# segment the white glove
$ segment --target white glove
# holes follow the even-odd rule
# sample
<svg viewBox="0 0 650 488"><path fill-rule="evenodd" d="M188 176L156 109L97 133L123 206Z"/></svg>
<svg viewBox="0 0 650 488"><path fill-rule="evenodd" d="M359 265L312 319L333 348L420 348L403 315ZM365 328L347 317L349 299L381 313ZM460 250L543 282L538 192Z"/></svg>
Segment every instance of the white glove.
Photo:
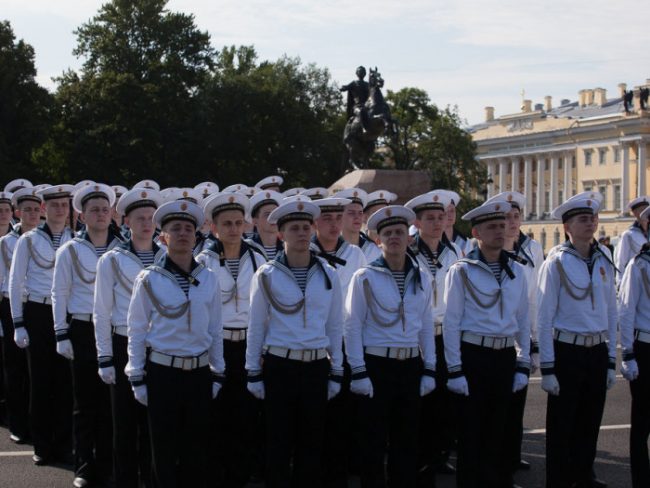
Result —
<svg viewBox="0 0 650 488"><path fill-rule="evenodd" d="M106 385L115 384L116 380L116 374L115 369L112 365L108 367L102 367L98 368L98 373L101 379Z"/></svg>
<svg viewBox="0 0 650 488"><path fill-rule="evenodd" d="M450 379L447 382L447 388L452 392L460 395L469 396L469 387L465 376L461 376L456 378Z"/></svg>
<svg viewBox="0 0 650 488"><path fill-rule="evenodd" d="M17 346L22 349L28 347L30 342L28 333L25 327L20 327L15 329L14 334L14 340Z"/></svg>
<svg viewBox="0 0 650 488"><path fill-rule="evenodd" d="M539 353L533 353L530 355L531 365L531 369L530 373L533 374L540 368L540 358Z"/></svg>
<svg viewBox="0 0 650 488"><path fill-rule="evenodd" d="M142 385L138 386L133 386L132 388L136 401L145 406L149 405L148 404L148 398L147 389L146 385Z"/></svg>
<svg viewBox="0 0 650 488"><path fill-rule="evenodd" d="M247 388L250 393L256 398L260 400L264 400L265 396L265 391L264 382L262 381L250 382L250 380L247 384Z"/></svg>
<svg viewBox="0 0 650 488"><path fill-rule="evenodd" d="M516 372L514 376L513 385L513 390L512 388L513 393L523 390L528 384L528 376L523 373L519 372Z"/></svg>
<svg viewBox="0 0 650 488"><path fill-rule="evenodd" d="M372 398L374 393L372 383L370 378L366 377L360 379L352 380L350 386L350 391L353 393L371 398Z"/></svg>
<svg viewBox="0 0 650 488"><path fill-rule="evenodd" d="M616 381L616 371L613 369L608 369L607 372L607 381L606 386L607 390L609 390L615 385Z"/></svg>
<svg viewBox="0 0 650 488"><path fill-rule="evenodd" d="M212 385L212 399L216 399L222 387L222 384L217 382L213 382Z"/></svg>
<svg viewBox="0 0 650 488"><path fill-rule="evenodd" d="M337 396L340 392L341 388L341 384L335 381L330 380L329 382L328 380L328 400L330 400Z"/></svg>
<svg viewBox="0 0 650 488"><path fill-rule="evenodd" d="M70 360L74 359L73 347L69 339L65 339L56 343L56 349L57 353L66 358Z"/></svg>
<svg viewBox="0 0 650 488"><path fill-rule="evenodd" d="M627 361L623 361L622 364L621 371L624 378L629 381L633 381L638 378L639 372L638 365L635 359Z"/></svg>
<svg viewBox="0 0 650 488"><path fill-rule="evenodd" d="M544 391L554 396L559 395L560 390L560 386L556 376L557 375L551 374L547 375L542 375L542 379L541 386Z"/></svg>
<svg viewBox="0 0 650 488"><path fill-rule="evenodd" d="M436 387L436 383L434 378L430 376L424 375L421 377L420 388L420 396L424 396L434 391Z"/></svg>

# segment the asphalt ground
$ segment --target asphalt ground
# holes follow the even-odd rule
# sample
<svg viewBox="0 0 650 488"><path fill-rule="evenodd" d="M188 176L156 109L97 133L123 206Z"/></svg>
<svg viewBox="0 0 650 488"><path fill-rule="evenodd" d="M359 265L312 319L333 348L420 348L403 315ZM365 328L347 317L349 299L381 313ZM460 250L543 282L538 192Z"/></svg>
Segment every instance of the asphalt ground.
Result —
<svg viewBox="0 0 650 488"><path fill-rule="evenodd" d="M606 406L600 432L595 470L598 477L608 483L610 488L626 488L631 486L628 451L628 446L630 411L630 394L627 382L619 375L616 385L608 393ZM31 460L32 451L30 445L16 445L9 440L9 434L6 428L0 426L0 488L68 488L72 486L73 473L64 467L35 467ZM524 458L532 464L530 471L517 473L516 482L524 488L544 487L544 469L546 394L541 389L539 376L531 378L524 421L525 431L522 449ZM453 476L439 474L437 482L438 488L452 488L456 486ZM351 480L350 488L358 487L358 480Z"/></svg>

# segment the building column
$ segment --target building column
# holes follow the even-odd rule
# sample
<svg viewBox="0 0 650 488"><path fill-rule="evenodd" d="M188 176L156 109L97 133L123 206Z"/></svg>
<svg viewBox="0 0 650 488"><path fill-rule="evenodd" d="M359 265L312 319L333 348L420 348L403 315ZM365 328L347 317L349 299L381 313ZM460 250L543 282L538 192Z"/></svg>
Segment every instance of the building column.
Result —
<svg viewBox="0 0 650 488"><path fill-rule="evenodd" d="M642 139L639 143L638 148L638 156L637 160L638 174L637 180L638 182L637 193L637 197L641 196L646 195L646 141Z"/></svg>
<svg viewBox="0 0 650 488"><path fill-rule="evenodd" d="M563 153L562 157L563 157L564 182L563 191L563 201L567 200L571 197L572 189L572 158L570 153Z"/></svg>
<svg viewBox="0 0 650 488"><path fill-rule="evenodd" d="M495 191L494 178L496 175L496 164L494 160L488 160L487 165L488 176L488 180L493 180L490 182L488 182L487 189L487 197L488 199L495 195Z"/></svg>
<svg viewBox="0 0 650 488"><path fill-rule="evenodd" d="M543 211L544 207L543 205L545 189L544 180L544 169L545 159L541 154L537 159L537 194L536 209L537 219L541 219L543 215Z"/></svg>
<svg viewBox="0 0 650 488"><path fill-rule="evenodd" d="M528 217L532 211L533 207L532 196L532 159L529 155L524 158L525 169L524 167L524 192L526 199L525 213L524 219L528 219Z"/></svg>
<svg viewBox="0 0 650 488"><path fill-rule="evenodd" d="M549 207L548 211L550 212L558 206L557 198L558 190L558 181L557 173L558 161L558 157L556 153L553 153L550 158L550 190Z"/></svg>
<svg viewBox="0 0 650 488"><path fill-rule="evenodd" d="M501 158L499 161L499 193L503 192L507 190L506 186L507 176L507 168L508 160Z"/></svg>
<svg viewBox="0 0 650 488"><path fill-rule="evenodd" d="M513 191L520 192L519 177L519 168L520 162L518 158L511 159L512 171L512 177L511 190Z"/></svg>
<svg viewBox="0 0 650 488"><path fill-rule="evenodd" d="M621 143L622 152L621 175L621 184L620 203L621 215L628 214L627 207L629 200L630 175L629 168L629 144L625 143Z"/></svg>

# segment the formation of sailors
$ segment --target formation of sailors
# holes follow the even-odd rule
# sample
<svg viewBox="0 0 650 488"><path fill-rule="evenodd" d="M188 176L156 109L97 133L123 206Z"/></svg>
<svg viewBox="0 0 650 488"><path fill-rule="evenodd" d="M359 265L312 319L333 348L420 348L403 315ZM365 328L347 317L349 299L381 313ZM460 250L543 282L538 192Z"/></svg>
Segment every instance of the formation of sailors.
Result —
<svg viewBox="0 0 650 488"><path fill-rule="evenodd" d="M650 290L649 199L642 196L629 203L637 221L623 236L613 256L594 240L602 196L594 191L575 195L554 210L553 217L562 220L568 240L544 257L541 245L520 231L524 196L516 192L500 193L461 217L472 225L472 237L461 236L454 228L460 196L452 190L434 190L397 206L392 192L349 188L330 196L326 188L280 190L282 177L269 176L252 187L239 184L221 190L211 181L189 188L160 188L156 182L144 179L129 189L85 180L75 185L33 185L27 180L12 180L0 194L0 279L4 391L11 439L16 443L33 442L35 465L66 463L74 465L73 486L162 487L211 486L242 487L258 476L270 487L347 486L349 474L359 474L362 487L433 487L438 473L456 473L458 487L514 488L513 473L530 467L521 454L524 409L530 374L541 370L543 391L547 391L546 486L550 488L605 486L592 471L607 390L616 382L616 350L620 328L623 376L630 382L632 397L630 455L634 488L650 484L647 442L650 431ZM457 451L457 467L448 463L451 451Z"/></svg>

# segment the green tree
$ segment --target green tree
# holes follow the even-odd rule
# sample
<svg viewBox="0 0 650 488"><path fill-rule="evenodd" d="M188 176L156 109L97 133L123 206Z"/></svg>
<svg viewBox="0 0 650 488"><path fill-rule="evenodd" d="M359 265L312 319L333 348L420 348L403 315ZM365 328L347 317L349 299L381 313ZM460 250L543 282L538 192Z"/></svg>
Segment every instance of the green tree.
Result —
<svg viewBox="0 0 650 488"><path fill-rule="evenodd" d="M22 40L17 41L9 21L1 21L0 26L0 163L5 181L19 177L37 178L38 176L31 164L33 150L46 140L51 119L52 96L34 80L36 73L33 47Z"/></svg>

